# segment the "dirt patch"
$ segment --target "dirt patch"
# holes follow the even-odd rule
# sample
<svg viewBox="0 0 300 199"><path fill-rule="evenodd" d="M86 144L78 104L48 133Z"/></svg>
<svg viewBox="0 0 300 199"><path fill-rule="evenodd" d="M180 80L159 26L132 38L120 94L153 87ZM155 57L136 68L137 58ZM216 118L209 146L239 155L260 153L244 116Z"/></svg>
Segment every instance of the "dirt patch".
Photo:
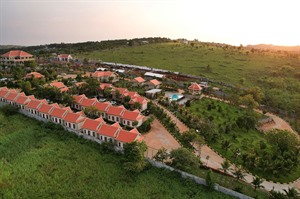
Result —
<svg viewBox="0 0 300 199"><path fill-rule="evenodd" d="M152 157L157 153L158 149L162 148L163 147L170 151L174 149L176 149L180 147L180 145L177 141L165 128L156 118L152 123L151 126L151 131L144 135L144 140L146 143L148 147L148 150L146 156L148 157Z"/></svg>

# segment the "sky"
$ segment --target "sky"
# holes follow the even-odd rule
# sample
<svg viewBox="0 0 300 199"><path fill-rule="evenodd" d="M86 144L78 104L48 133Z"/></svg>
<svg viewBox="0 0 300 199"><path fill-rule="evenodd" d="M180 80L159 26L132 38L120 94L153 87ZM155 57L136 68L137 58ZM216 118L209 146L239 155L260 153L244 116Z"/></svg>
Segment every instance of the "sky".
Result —
<svg viewBox="0 0 300 199"><path fill-rule="evenodd" d="M300 0L178 0L105 0L0 0L0 45L40 45L54 43L70 43L119 39L128 39L146 37L165 37L173 39L184 38L191 40L196 39L200 41L224 43L235 45L261 44L288 45L300 45Z"/></svg>

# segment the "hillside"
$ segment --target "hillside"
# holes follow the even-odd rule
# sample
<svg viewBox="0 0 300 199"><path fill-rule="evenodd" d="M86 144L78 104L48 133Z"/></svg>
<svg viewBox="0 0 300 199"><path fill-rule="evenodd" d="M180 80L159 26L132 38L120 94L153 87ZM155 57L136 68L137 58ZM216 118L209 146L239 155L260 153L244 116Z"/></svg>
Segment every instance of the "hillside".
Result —
<svg viewBox="0 0 300 199"><path fill-rule="evenodd" d="M52 129L37 121L19 114L11 116L4 116L0 111L0 166L1 170L0 175L0 192L1 198L108 198L144 198L176 198L180 199L185 198L233 198L218 192L208 192L204 187L183 179L178 174L151 167L137 176L128 175L122 166L122 156L102 151L98 144L87 141L69 133L58 129Z"/></svg>
<svg viewBox="0 0 300 199"><path fill-rule="evenodd" d="M264 90L265 97L262 103L274 109L274 111L293 118L300 118L300 107L299 103L300 99L300 55L283 51L279 52L245 48L219 44L195 42L187 45L173 42L167 43L153 44L128 47L123 47L106 50L100 50L87 53L74 54L79 58L87 58L109 62L113 62L147 66L201 76L207 77L215 80L229 83L244 87L258 86ZM295 129L300 130L300 126L295 119L290 119Z"/></svg>

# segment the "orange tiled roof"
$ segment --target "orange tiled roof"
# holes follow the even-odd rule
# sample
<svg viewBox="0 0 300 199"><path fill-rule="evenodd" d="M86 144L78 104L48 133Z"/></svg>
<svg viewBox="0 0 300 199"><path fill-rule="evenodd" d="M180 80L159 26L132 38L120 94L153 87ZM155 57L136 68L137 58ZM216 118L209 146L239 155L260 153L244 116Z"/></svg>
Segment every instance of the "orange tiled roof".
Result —
<svg viewBox="0 0 300 199"><path fill-rule="evenodd" d="M159 80L153 79L149 81L151 82L151 83L156 86L162 83L158 81Z"/></svg>
<svg viewBox="0 0 300 199"><path fill-rule="evenodd" d="M138 110L133 111L125 110L122 116L122 118L128 120L133 121L137 121L143 118L145 116L142 116Z"/></svg>
<svg viewBox="0 0 300 199"><path fill-rule="evenodd" d="M57 56L60 58L67 58L72 55L69 54L61 54Z"/></svg>
<svg viewBox="0 0 300 199"><path fill-rule="evenodd" d="M37 72L32 72L27 74L26 74L25 78L35 78L39 79L44 77L45 76Z"/></svg>
<svg viewBox="0 0 300 199"><path fill-rule="evenodd" d="M50 104L52 105L46 104L42 104L38 110L38 111L42 113L49 114L50 111L53 110L54 107L59 107L58 104Z"/></svg>
<svg viewBox="0 0 300 199"><path fill-rule="evenodd" d="M40 105L42 103L47 103L46 100L42 100L35 99L31 100L28 104L27 107L33 109L37 109Z"/></svg>
<svg viewBox="0 0 300 199"><path fill-rule="evenodd" d="M30 97L26 96L19 96L16 101L17 105L18 104L24 105L29 103L29 101L31 101Z"/></svg>
<svg viewBox="0 0 300 199"><path fill-rule="evenodd" d="M144 81L146 80L141 77L137 77L133 79L135 80L135 81L139 83L141 83L146 82Z"/></svg>
<svg viewBox="0 0 300 199"><path fill-rule="evenodd" d="M19 93L13 92L9 92L9 93L6 97L5 96L6 100L12 101L17 97Z"/></svg>
<svg viewBox="0 0 300 199"><path fill-rule="evenodd" d="M64 118L65 121L72 123L79 123L85 120L86 119L83 115L82 112L77 113L69 112L68 112Z"/></svg>
<svg viewBox="0 0 300 199"><path fill-rule="evenodd" d="M9 92L9 90L1 90L0 93L0 97L4 98Z"/></svg>
<svg viewBox="0 0 300 199"><path fill-rule="evenodd" d="M190 90L197 91L201 91L202 89L202 88L199 84L195 83L191 83L193 84L187 88Z"/></svg>
<svg viewBox="0 0 300 199"><path fill-rule="evenodd" d="M97 71L93 73L92 76L95 77L108 77L112 75L114 73L110 71Z"/></svg>
<svg viewBox="0 0 300 199"><path fill-rule="evenodd" d="M109 88L113 88L112 84L106 83L100 83L100 89L103 90L108 87Z"/></svg>
<svg viewBox="0 0 300 199"><path fill-rule="evenodd" d="M18 50L14 50L10 51L0 56L3 57L30 57L34 56L24 51Z"/></svg>
<svg viewBox="0 0 300 199"><path fill-rule="evenodd" d="M51 116L63 119L63 118L67 112L70 112L71 110L69 107L65 108L55 107L51 113L50 114Z"/></svg>
<svg viewBox="0 0 300 199"><path fill-rule="evenodd" d="M139 104L143 104L148 102L146 99L146 98L139 96L132 98L130 102L128 103L133 104L136 102L141 103Z"/></svg>
<svg viewBox="0 0 300 199"><path fill-rule="evenodd" d="M92 119L87 118L84 122L82 126L83 129L89 129L87 130L97 131L102 123L104 123L104 120L102 118L98 118L94 120Z"/></svg>
<svg viewBox="0 0 300 199"><path fill-rule="evenodd" d="M81 106L86 107L92 106L97 102L99 101L95 98L90 99L88 98L84 98L80 103Z"/></svg>
<svg viewBox="0 0 300 199"><path fill-rule="evenodd" d="M5 91L10 90L6 87L0 87L0 90L7 90Z"/></svg>
<svg viewBox="0 0 300 199"><path fill-rule="evenodd" d="M124 143L132 142L134 141L139 137L139 133L136 133L137 129L136 131L127 131L122 129L122 131L121 129L116 138L116 140L117 140Z"/></svg>
<svg viewBox="0 0 300 199"><path fill-rule="evenodd" d="M107 112L108 115L121 116L124 110L125 110L124 106L110 106Z"/></svg>
<svg viewBox="0 0 300 199"><path fill-rule="evenodd" d="M67 87L63 84L65 83L59 82L53 82L49 84L51 85L49 86L55 87L59 89Z"/></svg>
<svg viewBox="0 0 300 199"><path fill-rule="evenodd" d="M105 124L101 125L101 126L97 132L99 134L109 137L115 138L120 128L118 127L117 127L110 125Z"/></svg>
<svg viewBox="0 0 300 199"><path fill-rule="evenodd" d="M80 104L80 103L84 98L88 98L83 94L81 95L73 95L74 98L76 103L79 104Z"/></svg>
<svg viewBox="0 0 300 199"><path fill-rule="evenodd" d="M109 107L111 106L110 102L96 102L94 106L99 110L102 112L106 112Z"/></svg>

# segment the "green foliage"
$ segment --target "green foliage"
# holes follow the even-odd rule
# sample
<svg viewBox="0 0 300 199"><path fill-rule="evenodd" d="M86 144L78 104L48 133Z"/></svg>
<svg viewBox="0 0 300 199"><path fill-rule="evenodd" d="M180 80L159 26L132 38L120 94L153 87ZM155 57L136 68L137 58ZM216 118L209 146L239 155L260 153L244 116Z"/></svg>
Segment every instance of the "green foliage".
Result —
<svg viewBox="0 0 300 199"><path fill-rule="evenodd" d="M233 197L216 192L207 193L206 188L181 178L178 174L161 169L150 167L146 170L138 175L131 177L125 172L122 166L122 156L118 154L108 153L102 150L98 144L85 140L63 130L61 126L50 123L42 123L30 118L18 114L11 117L9 119L0 112L0 166L1 170L0 174L1 198L114 198L140 198L149 199L154 198L176 198L180 199L189 198L231 198Z"/></svg>
<svg viewBox="0 0 300 199"><path fill-rule="evenodd" d="M257 188L263 188L265 187L261 185L263 182L263 180L257 176L256 176L252 179L254 180L250 183L254 185L256 191Z"/></svg>
<svg viewBox="0 0 300 199"><path fill-rule="evenodd" d="M194 169L197 169L200 165L199 159L196 157L194 153L185 148L177 148L179 149L172 150L170 156L171 160L172 158L171 166L184 171L190 171Z"/></svg>
<svg viewBox="0 0 300 199"><path fill-rule="evenodd" d="M90 107L86 107L84 110L84 114L88 117L92 119L96 119L97 118L101 115L101 111L100 111L94 106L88 106Z"/></svg>
<svg viewBox="0 0 300 199"><path fill-rule="evenodd" d="M206 184L207 188L209 191L213 191L215 187L215 183L213 179L213 175L212 177L213 174L211 170L210 169L208 173L207 171L206 180Z"/></svg>
<svg viewBox="0 0 300 199"><path fill-rule="evenodd" d="M5 116L10 116L14 115L18 113L18 108L16 108L10 105L5 105L1 107L0 108L0 109L3 113Z"/></svg>
<svg viewBox="0 0 300 199"><path fill-rule="evenodd" d="M167 151L167 148L166 150L163 146L162 149L161 147L153 158L157 161L162 162L163 162L168 159L170 155L169 154Z"/></svg>
<svg viewBox="0 0 300 199"><path fill-rule="evenodd" d="M147 150L147 145L143 142L132 142L124 145L124 168L131 173L138 173L142 171L146 165L146 160L145 162L144 154Z"/></svg>
<svg viewBox="0 0 300 199"><path fill-rule="evenodd" d="M153 117L149 117L147 120L142 123L142 125L137 128L139 132L143 134L144 133L149 132L151 128L151 123L152 123L154 119Z"/></svg>
<svg viewBox="0 0 300 199"><path fill-rule="evenodd" d="M222 169L224 173L227 173L230 167L230 163L226 158L223 162L222 164L221 162L221 171Z"/></svg>

